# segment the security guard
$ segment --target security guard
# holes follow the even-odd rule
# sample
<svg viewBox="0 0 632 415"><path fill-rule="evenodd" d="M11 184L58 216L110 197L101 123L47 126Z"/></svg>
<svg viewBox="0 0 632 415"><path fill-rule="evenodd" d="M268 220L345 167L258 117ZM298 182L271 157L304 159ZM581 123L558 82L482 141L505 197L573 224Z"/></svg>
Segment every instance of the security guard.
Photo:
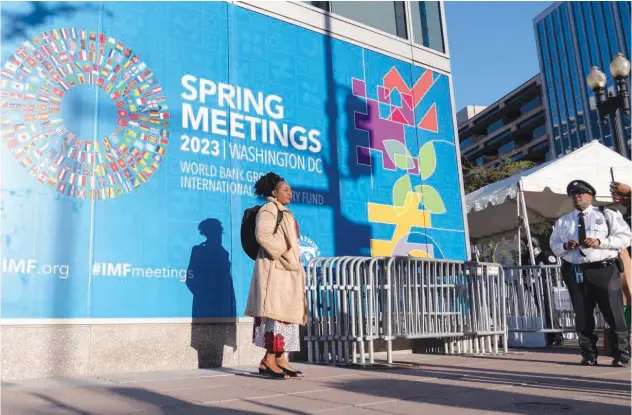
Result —
<svg viewBox="0 0 632 415"><path fill-rule="evenodd" d="M611 330L610 338L613 360L612 365L616 367L626 367L629 360L627 331L622 304L622 289L617 264L619 250L628 247L632 240L632 232L620 213L608 209L602 210L592 206L592 200L596 192L590 184L581 180L575 180L568 185L567 193L572 200L574 211L558 219L550 239L550 246L554 253L562 259L562 274L570 295L576 317L575 321L582 357L581 365L592 366L597 365L597 337L594 333L594 309L597 304Z"/></svg>

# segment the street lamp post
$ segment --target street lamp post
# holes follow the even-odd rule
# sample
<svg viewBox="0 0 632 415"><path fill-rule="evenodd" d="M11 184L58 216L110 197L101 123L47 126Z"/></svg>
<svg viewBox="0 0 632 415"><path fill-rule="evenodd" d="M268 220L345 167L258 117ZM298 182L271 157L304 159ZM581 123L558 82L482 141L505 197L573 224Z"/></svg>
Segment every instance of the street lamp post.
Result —
<svg viewBox="0 0 632 415"><path fill-rule="evenodd" d="M606 122L606 116L610 115L614 122L614 132L617 149L620 154L626 156L626 145L619 119L618 111L623 110L627 116L630 114L630 97L627 83L627 79L630 73L630 61L627 60L622 53L617 53L610 66L610 71L616 83L617 91L616 97L611 91L606 97L606 89L607 79L605 74L597 67L593 66L586 80L588 85L595 93L597 100L597 106L600 118L602 122Z"/></svg>

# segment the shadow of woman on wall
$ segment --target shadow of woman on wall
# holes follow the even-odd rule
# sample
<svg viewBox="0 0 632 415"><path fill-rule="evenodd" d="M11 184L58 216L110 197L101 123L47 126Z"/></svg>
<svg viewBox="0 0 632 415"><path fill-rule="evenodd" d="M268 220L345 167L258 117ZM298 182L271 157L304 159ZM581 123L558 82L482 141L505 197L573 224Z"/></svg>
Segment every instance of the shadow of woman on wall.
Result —
<svg viewBox="0 0 632 415"><path fill-rule="evenodd" d="M222 366L223 351L225 346L236 349L236 336L234 330L229 330L226 324L211 325L200 319L213 318L236 318L236 305L229 253L222 245L223 225L218 219L209 218L202 221L198 226L198 232L207 239L192 248L188 270L187 286L193 295L192 308L192 316L191 345L198 353L198 366L202 368Z"/></svg>

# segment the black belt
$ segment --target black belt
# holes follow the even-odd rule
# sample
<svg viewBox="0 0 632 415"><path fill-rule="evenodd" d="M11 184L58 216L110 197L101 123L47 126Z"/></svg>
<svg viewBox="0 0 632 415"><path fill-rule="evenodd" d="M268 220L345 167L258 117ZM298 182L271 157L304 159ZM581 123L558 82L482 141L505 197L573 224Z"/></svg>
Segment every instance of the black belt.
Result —
<svg viewBox="0 0 632 415"><path fill-rule="evenodd" d="M615 259L607 259L607 260L596 262L580 264L578 264L579 268L583 270L588 269L598 269L607 267L615 264ZM568 266L573 265L572 263L565 261L564 261Z"/></svg>

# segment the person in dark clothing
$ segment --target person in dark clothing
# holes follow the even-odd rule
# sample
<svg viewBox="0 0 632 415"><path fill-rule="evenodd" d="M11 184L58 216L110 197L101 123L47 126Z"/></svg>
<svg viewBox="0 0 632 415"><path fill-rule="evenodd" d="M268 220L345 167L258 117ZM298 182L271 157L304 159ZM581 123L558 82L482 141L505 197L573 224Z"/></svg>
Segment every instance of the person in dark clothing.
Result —
<svg viewBox="0 0 632 415"><path fill-rule="evenodd" d="M556 223L550 239L550 246L554 253L562 259L562 275L569 292L575 315L575 324L582 356L581 365L592 366L597 365L597 337L594 333L595 326L594 311L597 304L610 329L609 338L613 360L612 365L616 367L626 367L630 358L628 347L628 332L624 314L621 277L616 263L620 250L631 245L632 235L630 228L619 212L608 209L602 210L591 205L596 191L588 182L576 180L568 184L567 192L572 201L575 210L561 217Z"/></svg>

